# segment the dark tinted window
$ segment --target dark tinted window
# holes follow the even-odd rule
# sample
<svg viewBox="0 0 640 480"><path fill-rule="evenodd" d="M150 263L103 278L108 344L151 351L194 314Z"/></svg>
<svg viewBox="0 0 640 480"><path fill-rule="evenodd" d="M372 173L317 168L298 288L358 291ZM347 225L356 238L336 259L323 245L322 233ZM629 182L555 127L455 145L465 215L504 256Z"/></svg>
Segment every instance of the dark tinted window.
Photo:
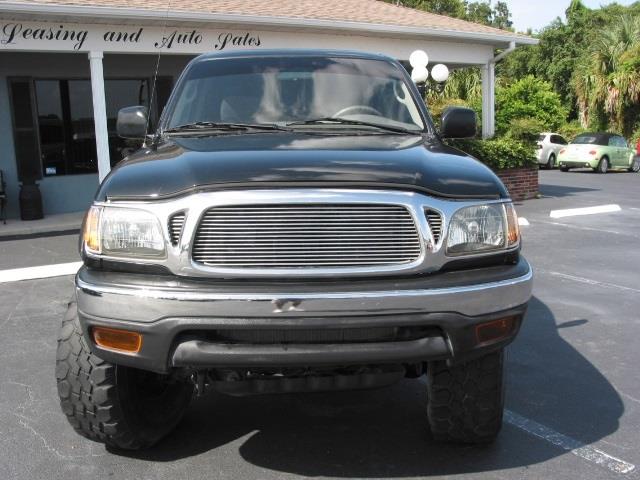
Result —
<svg viewBox="0 0 640 480"><path fill-rule="evenodd" d="M64 175L97 172L97 155L96 151L91 82L87 79L34 80L34 85L43 174L48 175ZM139 146L118 137L116 131L117 112L123 107L135 105L149 106L149 79L105 79L105 94L111 165L115 165L128 153ZM159 78L158 83L162 88L158 90L156 97L161 111L167 98L167 91L172 83L170 78Z"/></svg>
<svg viewBox="0 0 640 480"><path fill-rule="evenodd" d="M581 134L574 139L572 143L577 144L589 144L604 145L608 145L608 138L602 135L592 134Z"/></svg>
<svg viewBox="0 0 640 480"><path fill-rule="evenodd" d="M19 181L32 181L42 178L42 169L38 144L38 137L36 117L33 100L31 78L9 78L9 88L12 114L15 155Z"/></svg>
<svg viewBox="0 0 640 480"><path fill-rule="evenodd" d="M567 144L566 140L562 137L558 135L552 135L551 138L551 143L556 144L562 145L566 145Z"/></svg>

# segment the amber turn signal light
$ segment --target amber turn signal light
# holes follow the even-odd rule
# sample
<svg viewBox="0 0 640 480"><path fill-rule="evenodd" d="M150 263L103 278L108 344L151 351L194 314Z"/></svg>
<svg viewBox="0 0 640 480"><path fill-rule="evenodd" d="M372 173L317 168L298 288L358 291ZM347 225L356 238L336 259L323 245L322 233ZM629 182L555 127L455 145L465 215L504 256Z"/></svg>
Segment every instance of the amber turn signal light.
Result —
<svg viewBox="0 0 640 480"><path fill-rule="evenodd" d="M92 336L95 344L103 348L111 350L129 353L137 353L140 351L142 344L142 336L140 333L124 330L101 327L93 327L92 332Z"/></svg>
<svg viewBox="0 0 640 480"><path fill-rule="evenodd" d="M83 237L85 247L90 251L94 253L100 253L100 237L99 233L100 217L103 210L99 207L91 207L88 212L85 219Z"/></svg>
<svg viewBox="0 0 640 480"><path fill-rule="evenodd" d="M507 337L512 333L515 322L515 317L511 316L478 325L476 328L476 336L478 344L484 344L497 341Z"/></svg>
<svg viewBox="0 0 640 480"><path fill-rule="evenodd" d="M517 214L512 204L507 204L506 209L508 229L508 246L510 247L515 245L519 242L520 234Z"/></svg>

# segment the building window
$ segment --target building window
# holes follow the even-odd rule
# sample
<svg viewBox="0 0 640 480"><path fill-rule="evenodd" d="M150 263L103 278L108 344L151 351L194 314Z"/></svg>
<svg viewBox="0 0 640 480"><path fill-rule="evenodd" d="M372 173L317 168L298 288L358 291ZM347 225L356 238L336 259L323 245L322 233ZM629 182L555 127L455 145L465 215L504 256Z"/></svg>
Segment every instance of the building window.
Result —
<svg viewBox="0 0 640 480"><path fill-rule="evenodd" d="M91 84L89 79L35 79L28 77L8 77L8 83L14 139L15 158L20 182L38 181L43 176L55 176L97 172L97 160L93 114ZM136 79L105 79L105 90L111 166L115 165L126 155L139 147L139 143L118 138L116 131L117 114L120 108L135 105L149 106L149 94L150 78ZM154 131L157 118L167 102L173 86L173 77L157 77L153 106L151 110L150 131Z"/></svg>
<svg viewBox="0 0 640 480"><path fill-rule="evenodd" d="M91 84L89 79L50 80L36 79L34 83L42 165L44 176L53 176L90 173L97 173L97 159L93 113ZM118 137L116 131L117 114L120 108L133 105L148 105L149 80L145 79L105 79L105 93L110 155L112 166L119 162L131 147L125 140Z"/></svg>

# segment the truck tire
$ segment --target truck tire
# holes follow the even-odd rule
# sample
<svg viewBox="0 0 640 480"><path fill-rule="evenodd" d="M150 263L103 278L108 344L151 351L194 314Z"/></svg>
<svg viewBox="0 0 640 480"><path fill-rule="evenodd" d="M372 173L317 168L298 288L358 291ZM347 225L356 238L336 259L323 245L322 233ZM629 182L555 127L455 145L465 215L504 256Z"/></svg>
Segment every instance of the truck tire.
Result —
<svg viewBox="0 0 640 480"><path fill-rule="evenodd" d="M467 362L450 366L444 361L429 362L427 369L428 401L427 410L428 421L433 437L440 441L464 443L491 443L501 430L504 402L503 359L504 354L502 349L484 356Z"/></svg>
<svg viewBox="0 0 640 480"><path fill-rule="evenodd" d="M134 450L150 447L169 433L177 424L190 403L193 392L193 385L187 381L169 381L168 377L153 373L109 363L92 354L82 333L75 302L71 302L59 330L56 366L57 387L62 409L73 428L84 437L121 449Z"/></svg>

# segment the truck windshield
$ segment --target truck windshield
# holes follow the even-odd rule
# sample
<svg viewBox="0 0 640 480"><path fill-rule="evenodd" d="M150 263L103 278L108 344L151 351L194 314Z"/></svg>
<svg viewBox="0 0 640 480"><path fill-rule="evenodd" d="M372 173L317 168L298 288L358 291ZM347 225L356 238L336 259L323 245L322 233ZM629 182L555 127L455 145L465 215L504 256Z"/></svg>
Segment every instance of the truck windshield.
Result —
<svg viewBox="0 0 640 480"><path fill-rule="evenodd" d="M178 86L164 126L165 130L196 123L272 125L287 126L291 128L371 129L378 125L399 130L422 131L425 127L420 111L409 91L405 78L397 65L383 60L335 57L266 57L211 59L200 61L190 67Z"/></svg>

